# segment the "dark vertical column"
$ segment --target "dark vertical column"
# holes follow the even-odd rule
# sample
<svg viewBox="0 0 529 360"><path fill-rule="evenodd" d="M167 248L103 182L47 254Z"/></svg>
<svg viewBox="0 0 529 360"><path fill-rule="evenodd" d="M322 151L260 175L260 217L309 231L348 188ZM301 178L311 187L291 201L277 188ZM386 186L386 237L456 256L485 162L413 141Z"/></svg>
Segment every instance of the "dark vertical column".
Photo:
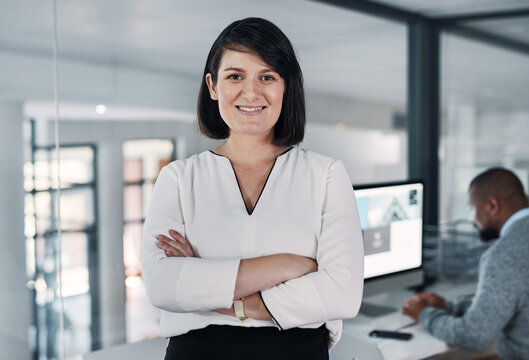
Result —
<svg viewBox="0 0 529 360"><path fill-rule="evenodd" d="M91 335L91 350L98 350L102 348L102 331L101 318L100 301L101 295L99 281L100 277L99 252L98 248L99 242L99 218L98 195L97 191L98 187L98 152L96 146L91 146L93 153L93 164L94 184L92 188L93 201L94 205L94 221L93 228L87 233L88 239L88 249L87 249L89 273L89 280L91 303L91 325L90 329Z"/></svg>
<svg viewBox="0 0 529 360"><path fill-rule="evenodd" d="M438 156L440 120L439 100L440 96L440 32L436 23L425 19L420 19L409 22L408 59L408 119L407 123L408 129L408 174L410 179L423 179L425 184L425 203L424 218L426 224L433 225L438 224L439 184L439 160Z"/></svg>

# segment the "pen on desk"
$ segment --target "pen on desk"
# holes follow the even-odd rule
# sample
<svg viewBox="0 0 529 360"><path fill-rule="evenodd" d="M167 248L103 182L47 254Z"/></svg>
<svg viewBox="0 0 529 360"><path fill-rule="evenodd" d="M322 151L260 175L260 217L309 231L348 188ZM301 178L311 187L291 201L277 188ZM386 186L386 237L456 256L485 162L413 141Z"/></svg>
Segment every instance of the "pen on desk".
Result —
<svg viewBox="0 0 529 360"><path fill-rule="evenodd" d="M398 328L395 330L400 330L411 327L412 326L416 325L416 323L415 322L411 322Z"/></svg>

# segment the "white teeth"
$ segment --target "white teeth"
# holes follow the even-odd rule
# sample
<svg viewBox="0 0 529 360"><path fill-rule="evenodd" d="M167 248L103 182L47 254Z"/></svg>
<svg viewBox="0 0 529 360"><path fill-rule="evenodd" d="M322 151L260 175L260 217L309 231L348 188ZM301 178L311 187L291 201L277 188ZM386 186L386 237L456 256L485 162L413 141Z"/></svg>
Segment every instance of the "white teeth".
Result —
<svg viewBox="0 0 529 360"><path fill-rule="evenodd" d="M249 107L239 106L239 109L245 111L251 112L252 111L262 110L264 107L260 106L262 107Z"/></svg>

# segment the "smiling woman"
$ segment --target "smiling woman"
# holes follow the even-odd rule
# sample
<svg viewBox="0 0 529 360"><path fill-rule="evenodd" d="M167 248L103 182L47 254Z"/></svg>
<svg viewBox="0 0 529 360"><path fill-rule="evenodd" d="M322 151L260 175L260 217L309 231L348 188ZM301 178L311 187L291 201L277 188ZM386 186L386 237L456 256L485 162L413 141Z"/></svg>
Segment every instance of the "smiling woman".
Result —
<svg viewBox="0 0 529 360"><path fill-rule="evenodd" d="M362 296L363 270L363 246L360 224L351 182L342 163L322 155L295 147L304 137L305 113L302 74L290 42L274 24L260 18L248 18L232 23L223 31L213 45L206 63L198 104L198 127L207 137L226 140L216 148L170 164L162 170L156 183L145 223L142 250L143 272L147 292L153 304L162 310L161 333L170 340L165 359L221 359L328 359L328 350L341 336L341 319L356 316Z"/></svg>
<svg viewBox="0 0 529 360"><path fill-rule="evenodd" d="M268 65L254 52L249 49L241 49L238 51L226 50L222 57L218 79L215 84L211 73L206 74L206 79L211 99L218 101L220 114L230 129L230 137L241 135L263 136L269 143L273 138L273 129L280 116L285 85L283 79L276 71L269 69Z"/></svg>
<svg viewBox="0 0 529 360"><path fill-rule="evenodd" d="M239 106L260 106L265 104L254 103L255 91L263 88L265 84L276 90L275 95L281 97L279 112L274 129L273 145L289 146L300 143L304 138L305 115L305 102L302 73L291 44L287 37L274 25L262 19L249 18L242 21L232 23L222 32L214 43L209 53L203 75L198 101L198 123L200 131L205 135L214 139L227 139L230 134L230 128L221 114L223 104L222 100L218 101L218 88L228 79L234 82L242 82L247 86L251 86L246 94L250 99L239 99L243 102L232 105ZM283 84L283 91L277 88L279 82ZM252 68L240 68L244 65ZM253 71L253 74L241 72ZM257 83L264 85L256 87ZM216 89L216 93L211 92Z"/></svg>

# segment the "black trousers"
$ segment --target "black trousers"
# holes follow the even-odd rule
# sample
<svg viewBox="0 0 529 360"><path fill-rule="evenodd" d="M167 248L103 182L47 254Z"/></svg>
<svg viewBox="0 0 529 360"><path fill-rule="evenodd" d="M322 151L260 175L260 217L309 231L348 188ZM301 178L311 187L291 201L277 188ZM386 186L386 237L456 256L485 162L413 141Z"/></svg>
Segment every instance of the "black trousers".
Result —
<svg viewBox="0 0 529 360"><path fill-rule="evenodd" d="M324 325L316 329L306 329L296 328L288 330L279 330L273 327L245 327L221 325L211 325L205 328L194 330L179 336L172 337L169 342L166 353L165 360L197 360L201 359L252 360L295 360L299 359L308 360L328 360L328 331Z"/></svg>

